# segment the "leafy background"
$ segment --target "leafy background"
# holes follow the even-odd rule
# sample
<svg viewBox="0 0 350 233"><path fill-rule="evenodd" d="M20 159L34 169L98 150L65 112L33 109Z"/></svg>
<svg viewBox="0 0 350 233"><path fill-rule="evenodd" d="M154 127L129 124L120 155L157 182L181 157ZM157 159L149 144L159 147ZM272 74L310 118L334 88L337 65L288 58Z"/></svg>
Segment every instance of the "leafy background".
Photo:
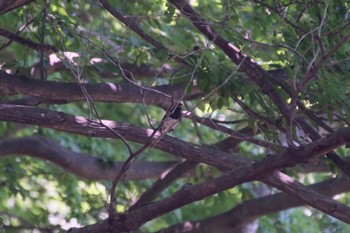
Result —
<svg viewBox="0 0 350 233"><path fill-rule="evenodd" d="M204 98L187 102L189 109L200 116L238 123L226 125L236 131L247 125L262 133L257 137L272 142L281 143L281 136L244 112L231 97L235 94L253 110L267 118L278 121L282 115L271 102L228 58L200 33L171 5L165 1L140 2L136 1L109 1L127 16L140 25L143 30L164 45L168 50L162 51L149 44L103 9L97 1L68 0L64 1L46 1L36 1L0 16L0 27L14 32L24 25L29 24L19 35L39 43L44 33L45 43L53 45L63 51L78 53L80 57L64 63L65 68L47 76L49 81L74 82L83 79L89 83L110 82L127 83L118 67L108 62L90 64L91 59L99 58L105 60L106 51L121 62L140 66L146 64L151 70L157 70L167 62L176 72L161 73L157 76L136 76L137 83L151 87L157 85L186 82L192 74L196 76L200 90L204 93ZM232 41L267 70L283 69L289 77L286 81L292 86L301 80L319 54L332 49L342 36L349 33L349 5L345 1L246 1L218 1L191 1L191 5L206 18L217 31L228 40ZM52 163L27 156L1 157L0 170L1 174L0 217L4 225L14 227L5 232L31 232L30 227L56 229L91 224L106 217L106 202L111 183L107 181L92 181L72 175ZM306 86L299 98L309 109L322 114L330 122L336 122L336 128L349 123L349 43L345 43L320 69L317 78ZM33 126L2 122L0 126L1 136L14 138L32 135L42 135L73 151L87 153L106 161L126 160L129 151L118 140L90 138ZM252 187L257 184L251 183L236 187L172 212L143 226L142 231L153 232L179 222L202 219L219 214L232 208L240 202L258 196ZM259 220L258 232L349 232L349 226L308 207L300 207L265 216ZM14 42L4 48L8 40L0 36L1 49L0 56L1 69L31 76L31 67L40 61L40 52L25 47ZM143 104L95 103L101 118L130 123L149 128ZM225 134L203 127L199 127L186 118L172 135L188 142L213 145L225 138ZM153 180L123 182L119 198L118 211L125 211L130 204L152 184ZM195 171L195 176L181 178L160 195L165 197L175 192L186 183L199 183L206 179L219 175L219 171L201 164ZM43 105L43 107L76 115L91 116L91 109L87 103L74 102L62 105ZM234 150L244 157L255 159L264 157L267 151L249 143L242 143ZM174 156L150 149L142 154L140 160L157 161L178 161ZM301 174L294 173L294 177L307 180L319 180L340 174L334 172L330 174ZM154 124L161 121L165 111L148 105L147 109ZM180 57L188 63L188 67L180 67L174 57ZM290 97L283 90L278 90L286 102L290 101ZM43 65L50 68L48 56L44 56ZM44 30L42 22L46 3L47 9ZM349 149L343 148L338 152L345 156ZM280 12L275 12L276 2L280 4ZM340 196L345 203L349 197L345 194ZM137 149L140 145L131 143L132 148ZM326 18L320 29L321 18ZM188 89L189 94L193 87L189 84ZM199 46L200 50L194 50L194 46ZM104 70L108 75L100 75Z"/></svg>

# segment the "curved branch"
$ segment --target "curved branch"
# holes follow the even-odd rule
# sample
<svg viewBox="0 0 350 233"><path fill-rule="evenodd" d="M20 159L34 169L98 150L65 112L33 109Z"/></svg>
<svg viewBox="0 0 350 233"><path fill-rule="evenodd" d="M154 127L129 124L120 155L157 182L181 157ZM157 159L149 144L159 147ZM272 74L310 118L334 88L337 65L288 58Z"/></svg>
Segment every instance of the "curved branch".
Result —
<svg viewBox="0 0 350 233"><path fill-rule="evenodd" d="M0 104L0 120L5 121L37 125L58 130L87 136L107 138L116 138L117 136L103 125L106 125L115 130L123 136L126 140L130 140L139 143L146 143L153 130L144 129L127 123L119 123L114 121L102 120L103 124L102 126L99 121L91 120L81 116L76 116L51 110L24 106ZM153 145L156 148L187 159L205 163L218 167L231 169L236 166L252 164L248 160L241 158L237 155L225 153L208 146L201 146L182 141L173 137L163 135L161 140L157 141L157 144ZM270 156L263 160L269 161L268 169L274 166L277 168L284 168L282 164L286 166L290 166L296 163L315 156L323 155L345 144L350 142L350 127L345 127L331 134L326 137L313 142L298 149L290 148L281 153Z"/></svg>
<svg viewBox="0 0 350 233"><path fill-rule="evenodd" d="M164 175L164 177L159 178L153 186L143 193L141 197L137 201L134 205L129 208L129 211L133 209L137 208L150 202L154 200L161 191L162 191L172 183L179 177L188 172L194 168L199 164L189 160L187 160L175 166L175 167L169 170L169 172ZM241 141L241 140L234 138L230 137L224 142L228 142L229 146L225 146L223 142L216 143L214 146L219 149L223 151L227 151L237 146ZM240 133L252 133L251 129L248 127L241 129Z"/></svg>
<svg viewBox="0 0 350 233"><path fill-rule="evenodd" d="M109 225L109 232L115 232L135 230L136 229L146 222L156 217L158 217L172 210L181 206L200 199L211 194L216 189L226 188L233 185L236 185L244 181L247 181L257 175L261 172L264 173L262 170L258 171L251 165L238 168L217 178L213 179L201 184L195 185L185 185L178 191L171 196L162 200L139 208L131 211L121 216L119 220L114 222L103 221L96 224L78 229L71 229L71 233L89 232L92 228L98 232L102 232L101 229L105 229ZM324 195L320 194L312 189L308 189L309 194L314 193L311 198L312 198L314 202L319 204L325 208L322 211L345 222L350 223L350 208L343 204L339 203ZM286 180L286 181L286 185L295 185ZM278 175L276 171L273 175Z"/></svg>
<svg viewBox="0 0 350 233"><path fill-rule="evenodd" d="M76 116L51 110L25 106L0 104L0 121L7 121L35 125L58 130L92 137L111 138L117 138L117 135L103 125L106 125L115 130L127 140L143 144L147 142L150 136L154 130L141 128L127 123L123 123L107 120L102 120L103 124L102 126L98 120L91 120L81 116ZM158 142L153 147L178 156L191 160L209 164L211 165L230 169L243 163L247 163L247 160L238 157L232 157L233 154L223 153L210 147L201 146L189 143L167 135L162 135L156 134L154 140ZM162 140L158 141L158 137L162 137Z"/></svg>
<svg viewBox="0 0 350 233"><path fill-rule="evenodd" d="M154 147L193 161L206 163L220 168L233 169L234 170L205 184L198 185L178 191L175 195L175 199L171 197L150 206L142 207L136 210L141 212L129 212L133 213L128 220L134 219L130 226L134 227L144 223L157 216L164 211L169 211L180 206L204 197L241 183L257 179L293 195L301 199L312 206L344 221L350 222L349 215L343 215L348 211L348 207L341 205L333 200L325 197L316 192L307 189L301 184L295 181L291 178L279 172L270 173L276 169L292 166L301 161L312 156L317 156L344 144L350 141L350 128L347 127L332 134L326 138L314 142L298 150L292 148L280 154L273 155L266 158L261 161L253 163L237 156L219 151L209 147L196 145L185 142L169 136L164 136ZM29 107L4 105L0 105L0 120L39 125L45 127L89 136L108 137L114 138L117 136L96 121L59 112ZM146 130L129 124L110 121L104 121L104 124L109 126L117 131L128 140L141 143L145 143L153 130ZM175 200L181 200L177 203ZM192 191L197 194L193 195Z"/></svg>
<svg viewBox="0 0 350 233"><path fill-rule="evenodd" d="M69 172L70 172L84 178L95 180L113 180L116 174L118 173L122 166L123 162L109 162L97 157L93 157L87 154L74 152L67 149L52 141L40 136L33 136L21 138L0 140L0 157L13 155L20 156L24 156L26 155L50 161L58 165ZM128 174L125 178L129 180L153 178L157 178L165 171L174 166L175 162L165 162L161 163L142 161L137 161L131 165Z"/></svg>
<svg viewBox="0 0 350 233"><path fill-rule="evenodd" d="M260 217L280 211L300 206L304 204L303 202L285 193L276 194L250 200L243 202L232 209L219 215L198 221L193 221L175 225L159 231L163 233L182 232L194 233L197 232L206 233L215 231L219 232L222 229L230 229L231 232L236 232L235 229ZM348 177L344 177L340 179L330 179L326 181L308 186L309 188L328 196L331 197L338 194L350 191L350 181ZM186 228L186 232L182 230Z"/></svg>

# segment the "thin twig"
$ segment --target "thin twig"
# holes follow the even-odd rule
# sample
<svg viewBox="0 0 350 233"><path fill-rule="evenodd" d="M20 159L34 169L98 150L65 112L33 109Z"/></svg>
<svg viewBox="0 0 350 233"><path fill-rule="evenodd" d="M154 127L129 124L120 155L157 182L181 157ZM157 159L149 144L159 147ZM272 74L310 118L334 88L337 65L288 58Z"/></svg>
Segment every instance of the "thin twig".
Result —
<svg viewBox="0 0 350 233"><path fill-rule="evenodd" d="M322 56L318 63L311 69L309 71L304 77L299 85L297 89L294 93L291 99L290 107L289 112L290 117L289 120L289 125L291 125L290 123L295 117L295 110L297 103L298 97L301 92L307 84L315 78L318 72L323 66L326 61L345 43L349 40L350 40L350 34L348 34L341 39L329 52ZM287 127L287 131L290 130L290 127Z"/></svg>
<svg viewBox="0 0 350 233"><path fill-rule="evenodd" d="M48 11L48 4L50 4L46 1L48 0L44 0L44 8L42 18L41 32L41 36L40 41L41 39L41 44L44 45L45 39L46 23L46 19ZM40 76L41 80L46 80L47 78L47 74L46 69L44 63L44 52L42 49L40 52Z"/></svg>

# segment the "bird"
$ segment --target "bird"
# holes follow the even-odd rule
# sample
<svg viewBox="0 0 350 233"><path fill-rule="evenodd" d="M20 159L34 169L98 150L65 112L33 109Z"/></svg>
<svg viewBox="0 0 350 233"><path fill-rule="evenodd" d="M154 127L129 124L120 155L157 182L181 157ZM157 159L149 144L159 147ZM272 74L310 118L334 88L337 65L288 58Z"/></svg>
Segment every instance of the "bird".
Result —
<svg viewBox="0 0 350 233"><path fill-rule="evenodd" d="M163 122L159 131L163 134L166 134L173 131L180 122L182 118L182 105L183 105L180 101L170 112L170 114L167 113L164 117L162 121Z"/></svg>

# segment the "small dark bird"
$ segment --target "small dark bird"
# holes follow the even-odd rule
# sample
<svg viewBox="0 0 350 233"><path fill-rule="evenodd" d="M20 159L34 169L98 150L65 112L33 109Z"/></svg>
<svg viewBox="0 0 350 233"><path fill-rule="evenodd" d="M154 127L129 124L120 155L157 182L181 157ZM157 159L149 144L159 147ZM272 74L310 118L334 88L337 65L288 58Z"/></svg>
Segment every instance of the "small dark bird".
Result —
<svg viewBox="0 0 350 233"><path fill-rule="evenodd" d="M159 131L163 134L169 133L169 132L173 131L180 122L182 118L182 112L181 114L182 108L182 103L179 103L178 105L173 108L170 112L170 115L168 116L162 121L163 123Z"/></svg>

